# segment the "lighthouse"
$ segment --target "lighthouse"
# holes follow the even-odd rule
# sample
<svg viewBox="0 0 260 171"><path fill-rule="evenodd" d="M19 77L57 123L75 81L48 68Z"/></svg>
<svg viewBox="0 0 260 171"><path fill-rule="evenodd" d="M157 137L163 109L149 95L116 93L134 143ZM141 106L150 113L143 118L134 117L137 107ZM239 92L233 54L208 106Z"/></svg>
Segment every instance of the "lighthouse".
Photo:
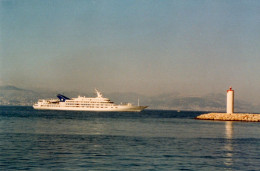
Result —
<svg viewBox="0 0 260 171"><path fill-rule="evenodd" d="M213 113L203 114L196 117L196 119L209 120L213 120L230 121L237 121L256 122L260 122L260 114L244 113L234 113L234 91L231 86L227 91L227 100L226 113ZM232 126L231 124L228 124L226 128L228 130L227 133L227 138L233 138L231 137L233 136L228 134L232 134ZM231 130L229 130L230 128Z"/></svg>
<svg viewBox="0 0 260 171"><path fill-rule="evenodd" d="M227 107L226 105L227 109L226 108L227 111L225 112L230 113L234 113L234 89L233 91L231 86L229 90L227 90Z"/></svg>

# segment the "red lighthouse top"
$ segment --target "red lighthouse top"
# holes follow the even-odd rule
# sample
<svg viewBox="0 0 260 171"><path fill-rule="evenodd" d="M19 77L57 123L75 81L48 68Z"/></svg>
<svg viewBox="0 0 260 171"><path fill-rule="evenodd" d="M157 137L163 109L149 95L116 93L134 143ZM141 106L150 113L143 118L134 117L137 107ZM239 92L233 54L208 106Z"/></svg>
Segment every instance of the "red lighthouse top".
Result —
<svg viewBox="0 0 260 171"><path fill-rule="evenodd" d="M227 89L227 92L231 91L235 91L231 89L233 88L232 87L231 85L228 91Z"/></svg>

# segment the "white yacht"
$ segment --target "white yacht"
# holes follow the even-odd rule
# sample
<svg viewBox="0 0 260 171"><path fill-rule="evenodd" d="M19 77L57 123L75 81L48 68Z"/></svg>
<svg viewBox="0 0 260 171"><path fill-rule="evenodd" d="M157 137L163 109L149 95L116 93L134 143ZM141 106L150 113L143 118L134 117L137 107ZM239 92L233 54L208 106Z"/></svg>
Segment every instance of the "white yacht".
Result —
<svg viewBox="0 0 260 171"><path fill-rule="evenodd" d="M143 110L149 106L139 106L135 106L130 103L124 104L120 104L118 105L111 101L107 98L104 98L101 93L96 89L95 89L97 96L98 97L83 97L79 96L76 98L69 98L63 95L59 94L56 96L60 99L48 99L50 100L45 99L41 99L35 104L33 106L34 109L53 110L65 110L86 111L130 111L139 112Z"/></svg>

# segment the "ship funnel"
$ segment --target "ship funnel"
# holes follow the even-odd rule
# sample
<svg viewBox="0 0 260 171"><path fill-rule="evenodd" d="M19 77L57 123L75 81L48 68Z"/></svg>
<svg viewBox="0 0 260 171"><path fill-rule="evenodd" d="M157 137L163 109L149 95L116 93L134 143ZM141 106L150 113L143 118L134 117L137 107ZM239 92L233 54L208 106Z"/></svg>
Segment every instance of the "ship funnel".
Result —
<svg viewBox="0 0 260 171"><path fill-rule="evenodd" d="M69 100L71 99L63 95L59 94L57 96L60 100L60 102L66 102L64 101Z"/></svg>

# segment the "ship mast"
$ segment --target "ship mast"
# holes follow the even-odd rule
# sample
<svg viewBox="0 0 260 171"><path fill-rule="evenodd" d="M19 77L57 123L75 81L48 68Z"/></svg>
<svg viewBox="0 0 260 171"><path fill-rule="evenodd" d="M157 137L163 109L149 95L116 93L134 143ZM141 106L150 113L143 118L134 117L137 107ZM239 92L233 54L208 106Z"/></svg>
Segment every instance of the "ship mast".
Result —
<svg viewBox="0 0 260 171"><path fill-rule="evenodd" d="M98 99L99 98L103 98L102 97L101 91L100 93L96 88L95 90L97 94Z"/></svg>

